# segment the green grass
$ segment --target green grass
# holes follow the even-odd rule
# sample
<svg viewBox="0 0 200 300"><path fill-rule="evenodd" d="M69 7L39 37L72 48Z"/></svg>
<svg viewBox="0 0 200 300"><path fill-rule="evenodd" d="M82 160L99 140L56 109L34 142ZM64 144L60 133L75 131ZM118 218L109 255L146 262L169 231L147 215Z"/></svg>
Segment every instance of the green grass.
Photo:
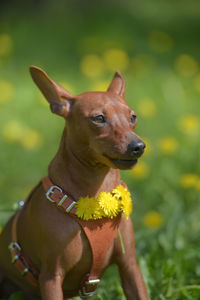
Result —
<svg viewBox="0 0 200 300"><path fill-rule="evenodd" d="M113 5L103 1L99 4L95 2L76 5L71 2L60 1L59 5L50 2L37 7L33 5L6 5L0 12L0 149L0 225L3 226L16 206L17 201L25 198L28 192L47 171L48 164L57 150L64 123L62 119L52 115L42 100L28 73L28 65L35 64L43 67L54 80L69 85L75 94L91 89L105 81L110 81L113 73L104 59L107 49L122 49L129 60L122 71L127 83L127 100L132 108L138 113L138 124L136 132L148 141L149 149L141 160L142 164L132 172L122 172L122 177L127 183L133 195L134 207L132 217L135 229L137 256L152 300L182 300L187 299L200 300L200 241L199 237L200 193L200 111L199 98L200 94L199 37L199 3L192 0L189 6L186 0L173 3L169 1L146 0L143 5L139 3L132 4L127 1L123 3L117 2ZM115 266L107 271L99 287L96 299L124 299ZM97 77L87 77L80 67L84 57L89 54L97 55L102 65L102 70ZM1 34L9 34L11 42L10 51L2 53ZM2 81L10 83L11 87L3 90ZM23 299L21 294L11 296L10 300ZM27 143L23 145L20 130L27 138ZM31 132L37 136L29 139ZM160 36L155 37L155 32L161 32ZM114 61L117 69L119 61ZM151 212L152 220L147 219ZM166 137L170 139L166 146ZM158 51L164 46L164 51Z"/></svg>

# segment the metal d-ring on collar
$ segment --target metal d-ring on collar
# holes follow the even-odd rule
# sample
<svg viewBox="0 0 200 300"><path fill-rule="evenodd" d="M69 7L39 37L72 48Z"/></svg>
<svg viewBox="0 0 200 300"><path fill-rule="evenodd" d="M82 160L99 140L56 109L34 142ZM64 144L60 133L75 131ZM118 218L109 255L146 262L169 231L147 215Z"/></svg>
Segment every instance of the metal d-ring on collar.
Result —
<svg viewBox="0 0 200 300"><path fill-rule="evenodd" d="M85 298L93 296L96 292L96 290L90 292L86 292L86 286L89 285L98 285L98 284L100 281L100 279L94 279L92 280L87 280L89 281L85 282L85 286L82 287L79 291L79 296L84 299Z"/></svg>

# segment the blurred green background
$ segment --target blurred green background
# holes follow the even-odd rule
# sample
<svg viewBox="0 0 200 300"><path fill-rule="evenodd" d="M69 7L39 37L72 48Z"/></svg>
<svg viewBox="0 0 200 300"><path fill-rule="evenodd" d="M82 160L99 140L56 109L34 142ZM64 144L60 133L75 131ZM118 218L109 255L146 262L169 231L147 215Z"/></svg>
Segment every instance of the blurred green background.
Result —
<svg viewBox="0 0 200 300"><path fill-rule="evenodd" d="M126 100L138 115L138 125L135 131L147 142L147 151L133 171L122 172L122 177L128 184L133 196L134 208L132 216L135 228L138 259L148 288L150 299L180 299L200 299L200 204L200 161L200 42L200 2L193 0L189 2L185 0L172 1L166 0L146 0L142 1L114 0L91 1L87 0L61 1L46 0L30 1L7 1L0 1L0 194L0 222L1 230L6 221L16 208L17 201L23 199L40 178L47 174L47 166L57 150L64 123L62 119L50 113L48 106L32 81L28 69L29 65L34 64L45 69L50 77L74 94L89 90L106 90L116 70L120 70L125 78L127 86ZM111 268L104 277L95 299L125 299L122 292L115 268ZM20 292L9 299L24 299Z"/></svg>

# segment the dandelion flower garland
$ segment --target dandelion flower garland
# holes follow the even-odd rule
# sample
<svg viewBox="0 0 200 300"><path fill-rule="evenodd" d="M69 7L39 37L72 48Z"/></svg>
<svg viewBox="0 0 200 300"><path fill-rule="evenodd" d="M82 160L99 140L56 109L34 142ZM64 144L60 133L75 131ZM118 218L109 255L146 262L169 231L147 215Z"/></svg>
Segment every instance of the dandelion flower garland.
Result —
<svg viewBox="0 0 200 300"><path fill-rule="evenodd" d="M132 211L132 202L130 192L126 188L119 184L112 192L100 192L97 198L89 197L81 197L76 204L76 215L80 218L84 220L95 220L103 218L103 217L112 218L116 216L122 211L127 219Z"/></svg>

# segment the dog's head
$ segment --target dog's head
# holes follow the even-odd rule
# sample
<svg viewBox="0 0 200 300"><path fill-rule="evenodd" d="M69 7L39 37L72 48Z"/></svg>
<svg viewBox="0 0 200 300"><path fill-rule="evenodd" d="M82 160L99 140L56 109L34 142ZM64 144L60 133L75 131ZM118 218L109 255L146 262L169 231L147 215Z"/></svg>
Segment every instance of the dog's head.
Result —
<svg viewBox="0 0 200 300"><path fill-rule="evenodd" d="M94 162L102 164L112 168L125 169L131 169L136 163L139 157L143 154L145 146L144 142L133 132L137 122L137 117L134 111L129 107L124 98L125 90L125 83L121 74L117 71L106 92L88 92L75 96L71 94L48 77L48 75L41 69L31 65L30 70L33 79L50 104L52 112L64 117L67 121L66 129L66 136L69 146L82 161L86 155Z"/></svg>

